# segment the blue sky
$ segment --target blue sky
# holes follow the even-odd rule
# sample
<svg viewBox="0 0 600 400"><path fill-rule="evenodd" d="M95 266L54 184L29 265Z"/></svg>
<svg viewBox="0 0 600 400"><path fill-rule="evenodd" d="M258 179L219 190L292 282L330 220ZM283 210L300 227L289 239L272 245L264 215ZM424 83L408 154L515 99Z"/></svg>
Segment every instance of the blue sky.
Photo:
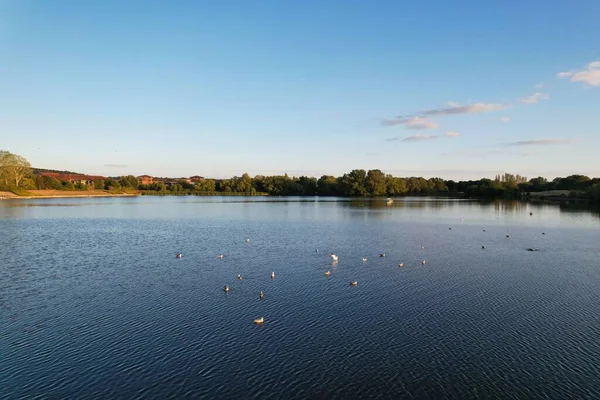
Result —
<svg viewBox="0 0 600 400"><path fill-rule="evenodd" d="M160 176L202 175L220 178L243 174L338 175L355 168L378 169L400 176L438 176L457 179L490 177L500 172L552 177L576 173L600 176L600 61L600 1L483 1L293 1L56 1L0 0L0 147L25 156L34 166L106 175L145 174Z"/></svg>

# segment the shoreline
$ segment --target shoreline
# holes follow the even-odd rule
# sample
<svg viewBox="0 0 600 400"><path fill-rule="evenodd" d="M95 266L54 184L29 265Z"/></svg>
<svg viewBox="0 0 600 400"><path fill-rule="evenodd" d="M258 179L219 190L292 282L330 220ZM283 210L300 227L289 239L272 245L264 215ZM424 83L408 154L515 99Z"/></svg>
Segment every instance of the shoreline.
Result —
<svg viewBox="0 0 600 400"><path fill-rule="evenodd" d="M0 200L29 200L34 199L77 198L98 198L121 197L133 197L140 196L140 194L133 194L121 193L117 194L105 193L85 193L77 194L73 193L57 194L24 195L24 196L15 194L11 192L0 192Z"/></svg>

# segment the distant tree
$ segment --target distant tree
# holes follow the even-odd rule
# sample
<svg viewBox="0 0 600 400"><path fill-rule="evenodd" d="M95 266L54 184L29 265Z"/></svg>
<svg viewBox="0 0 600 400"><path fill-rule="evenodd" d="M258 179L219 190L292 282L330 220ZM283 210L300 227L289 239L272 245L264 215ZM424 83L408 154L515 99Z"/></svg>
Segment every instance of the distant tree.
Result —
<svg viewBox="0 0 600 400"><path fill-rule="evenodd" d="M341 194L338 188L338 183L336 178L332 176L323 175L318 179L317 184L317 192L319 196L336 196Z"/></svg>
<svg viewBox="0 0 600 400"><path fill-rule="evenodd" d="M138 180L135 176L131 175L127 175L129 176L124 176L120 177L119 182L121 186L121 187L126 188L137 189L139 184Z"/></svg>
<svg viewBox="0 0 600 400"><path fill-rule="evenodd" d="M15 187L19 187L24 179L32 175L32 170L31 165L28 160L21 156L7 151L0 151L0 178L3 182L5 186L9 186L14 185Z"/></svg>
<svg viewBox="0 0 600 400"><path fill-rule="evenodd" d="M366 177L365 182L365 187L367 192L372 196L383 196L387 195L388 190L387 186L386 177L384 173L377 169L375 170L369 170Z"/></svg>
<svg viewBox="0 0 600 400"><path fill-rule="evenodd" d="M105 189L110 190L117 190L121 189L121 184L118 180L109 177L104 181L105 187Z"/></svg>
<svg viewBox="0 0 600 400"><path fill-rule="evenodd" d="M215 192L216 190L216 183L214 180L210 179L206 179L196 183L194 189L195 190L199 192Z"/></svg>
<svg viewBox="0 0 600 400"><path fill-rule="evenodd" d="M402 178L394 177L391 175L387 175L386 178L387 193L391 196L403 195L408 192L407 184L406 180Z"/></svg>
<svg viewBox="0 0 600 400"><path fill-rule="evenodd" d="M365 185L366 177L366 171L362 169L356 169L358 170L353 170L349 173L343 175L341 180L343 193L348 196L368 196L369 193Z"/></svg>

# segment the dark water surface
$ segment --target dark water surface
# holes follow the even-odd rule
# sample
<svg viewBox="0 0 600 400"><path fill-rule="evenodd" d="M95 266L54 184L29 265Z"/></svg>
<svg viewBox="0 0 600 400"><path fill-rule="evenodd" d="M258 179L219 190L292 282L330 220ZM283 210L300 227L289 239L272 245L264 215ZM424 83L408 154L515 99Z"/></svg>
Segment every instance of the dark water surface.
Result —
<svg viewBox="0 0 600 400"><path fill-rule="evenodd" d="M386 207L385 201L347 201L334 199L145 197L116 199L62 199L0 202L0 398L134 399L201 398L429 398L600 399L600 217L598 213L519 203L489 203L434 199L404 199ZM339 255L339 265L332 267L329 252ZM263 327L252 324L261 315L266 319ZM227 295L222 289L226 283L233 288Z"/></svg>

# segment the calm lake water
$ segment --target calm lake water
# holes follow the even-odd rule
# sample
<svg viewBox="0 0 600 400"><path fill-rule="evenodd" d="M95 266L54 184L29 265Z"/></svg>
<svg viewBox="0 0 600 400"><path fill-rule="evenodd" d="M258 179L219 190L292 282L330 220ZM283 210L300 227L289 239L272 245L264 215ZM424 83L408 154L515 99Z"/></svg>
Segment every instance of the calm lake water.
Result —
<svg viewBox="0 0 600 400"><path fill-rule="evenodd" d="M600 395L600 213L590 211L512 202L483 203L460 200L406 198L386 207L385 201L283 198L142 197L133 198L0 201L0 398L136 399L199 398L241 399L246 398L430 398L599 399ZM331 266L330 251L340 256L338 266ZM253 325L253 319L263 316L265 325ZM230 294L223 291L225 283L232 287Z"/></svg>

